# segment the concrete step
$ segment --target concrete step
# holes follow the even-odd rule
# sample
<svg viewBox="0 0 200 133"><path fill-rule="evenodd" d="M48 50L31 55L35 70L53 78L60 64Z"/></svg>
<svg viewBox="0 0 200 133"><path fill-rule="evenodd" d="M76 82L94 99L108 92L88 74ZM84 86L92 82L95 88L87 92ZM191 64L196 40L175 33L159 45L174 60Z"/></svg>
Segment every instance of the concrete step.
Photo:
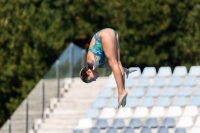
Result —
<svg viewBox="0 0 200 133"><path fill-rule="evenodd" d="M77 114L73 113L75 114L61 115L51 115L47 118L52 119L77 119L85 116L85 112L83 113L78 113L80 114L76 113Z"/></svg>
<svg viewBox="0 0 200 133"><path fill-rule="evenodd" d="M53 108L54 111L59 110L66 110L70 111L71 110L75 110L80 109L80 108L85 110L86 108L87 110L88 106L91 106L93 102L94 101L88 100L90 101L85 100L87 101L79 101L81 102L77 101L71 101L70 103L70 101L59 103L55 105L54 106L54 110Z"/></svg>
<svg viewBox="0 0 200 133"><path fill-rule="evenodd" d="M58 123L56 124L63 123L67 123L69 121L66 119L55 119L57 118L53 119L51 118L49 119L44 119L41 124L47 123L48 124L55 124Z"/></svg>
<svg viewBox="0 0 200 133"><path fill-rule="evenodd" d="M48 124L43 123L40 128L41 129L46 130L44 129L49 130L57 130L61 129L59 130L64 129L62 130L66 129L70 129L71 127L69 124L65 123L61 123L57 124L53 123L46 123Z"/></svg>
<svg viewBox="0 0 200 133"><path fill-rule="evenodd" d="M88 84L84 83L78 79L74 79L74 81L70 86L70 87L67 92L66 92L62 94L63 97L61 98L59 102L57 102L57 99L52 99L51 106L51 110L53 110L48 113L48 118L46 118L42 121L46 121L42 123L41 122L40 126L36 125L41 128L37 132L45 133L50 130L48 128L52 128L51 132L56 129L62 132L63 131L60 130L65 129L69 131L68 133L72 133L74 128L77 126L79 119L84 117L87 111L90 107L99 94L105 83L107 78L103 78L102 80L101 77L98 83L98 81L94 83Z"/></svg>
<svg viewBox="0 0 200 133"><path fill-rule="evenodd" d="M37 130L44 129L48 130L49 129L72 129L77 126L77 121L78 123L79 118L77 119L72 120L74 121L70 120L71 121L67 120L65 122L61 122L59 121L48 123L50 122L46 123L38 124L33 127Z"/></svg>
<svg viewBox="0 0 200 133"><path fill-rule="evenodd" d="M52 130L40 129L42 130L37 130L37 132L35 133L72 133L71 129L60 129Z"/></svg>
<svg viewBox="0 0 200 133"><path fill-rule="evenodd" d="M57 83L55 79L45 80L45 92L46 90L45 99L45 104L46 108L49 104L49 107L45 113L48 118L44 117L42 121L38 123L33 121L37 118L41 118L42 108L42 82L40 81L29 95L28 97L29 107L29 127L35 127L38 131L30 130L30 133L72 133L74 128L77 126L79 119L84 117L87 111L90 107L99 94L101 90L104 86L108 77L101 77L95 82L87 84L82 82L79 78L74 78L72 83L65 80L61 80L61 88L63 85L70 86L66 91L62 90L62 97L59 102L56 97L57 91ZM25 132L25 118L26 110L26 105L24 100L17 110L16 110L11 118L13 122L12 123L12 132L21 133ZM4 126L0 131L0 133L8 133L8 127L5 123ZM50 103L49 99L52 99Z"/></svg>

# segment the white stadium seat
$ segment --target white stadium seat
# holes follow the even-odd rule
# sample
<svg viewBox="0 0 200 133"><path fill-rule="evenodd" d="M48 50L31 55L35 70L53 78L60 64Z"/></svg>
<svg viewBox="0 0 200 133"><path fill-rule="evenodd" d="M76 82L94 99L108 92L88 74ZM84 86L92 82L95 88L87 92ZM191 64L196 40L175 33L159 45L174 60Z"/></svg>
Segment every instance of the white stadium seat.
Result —
<svg viewBox="0 0 200 133"><path fill-rule="evenodd" d="M190 71L189 69L189 74L187 75L198 76L199 78L200 74L200 66L191 66Z"/></svg>
<svg viewBox="0 0 200 133"><path fill-rule="evenodd" d="M191 133L200 133L200 127L193 127L190 132Z"/></svg>
<svg viewBox="0 0 200 133"><path fill-rule="evenodd" d="M196 106L186 106L184 112L183 111L183 116L197 116L199 114L198 111L198 107Z"/></svg>
<svg viewBox="0 0 200 133"><path fill-rule="evenodd" d="M186 76L187 74L187 70L185 66L176 66L173 73L173 76Z"/></svg>
<svg viewBox="0 0 200 133"><path fill-rule="evenodd" d="M170 67L168 66L164 66L159 68L157 76L164 77L168 77L172 75L172 71Z"/></svg>
<svg viewBox="0 0 200 133"><path fill-rule="evenodd" d="M92 127L93 125L92 123L92 119L88 118L81 118L79 121L77 127L76 125L76 129L88 129Z"/></svg>
<svg viewBox="0 0 200 133"><path fill-rule="evenodd" d="M182 115L181 107L179 106L170 106L166 114L166 117L178 117Z"/></svg>
<svg viewBox="0 0 200 133"><path fill-rule="evenodd" d="M193 122L192 117L187 116L184 116L180 117L180 118L178 122L177 127L182 128L188 128L192 126L193 124Z"/></svg>
<svg viewBox="0 0 200 133"><path fill-rule="evenodd" d="M108 107L104 107L106 108L103 108L102 112L99 118L102 118L107 119L112 118L116 116L116 113L115 108Z"/></svg>
<svg viewBox="0 0 200 133"><path fill-rule="evenodd" d="M132 117L137 118L144 118L148 116L149 115L148 108L146 107L136 107L135 111Z"/></svg>
<svg viewBox="0 0 200 133"><path fill-rule="evenodd" d="M149 78L157 76L156 75L156 71L155 67L145 67L142 74L143 77L149 77Z"/></svg>
<svg viewBox="0 0 200 133"><path fill-rule="evenodd" d="M155 105L152 109L150 114L149 117L159 118L164 116L165 115L165 111L164 107L156 106Z"/></svg>
<svg viewBox="0 0 200 133"><path fill-rule="evenodd" d="M194 126L200 127L200 117L199 115L196 119Z"/></svg>
<svg viewBox="0 0 200 133"><path fill-rule="evenodd" d="M116 117L117 118L128 118L132 116L132 109L128 107L123 107L125 108L120 108Z"/></svg>

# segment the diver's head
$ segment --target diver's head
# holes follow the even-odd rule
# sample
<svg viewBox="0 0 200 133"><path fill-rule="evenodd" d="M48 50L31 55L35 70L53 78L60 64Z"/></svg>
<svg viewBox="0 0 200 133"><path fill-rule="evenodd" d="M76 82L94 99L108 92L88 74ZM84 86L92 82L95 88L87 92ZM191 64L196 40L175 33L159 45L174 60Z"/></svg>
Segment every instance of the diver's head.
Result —
<svg viewBox="0 0 200 133"><path fill-rule="evenodd" d="M90 83L94 81L96 81L96 80L99 76L99 72L98 74L97 70L93 70L87 67L85 67L81 69L80 72L80 77L82 81L86 83Z"/></svg>

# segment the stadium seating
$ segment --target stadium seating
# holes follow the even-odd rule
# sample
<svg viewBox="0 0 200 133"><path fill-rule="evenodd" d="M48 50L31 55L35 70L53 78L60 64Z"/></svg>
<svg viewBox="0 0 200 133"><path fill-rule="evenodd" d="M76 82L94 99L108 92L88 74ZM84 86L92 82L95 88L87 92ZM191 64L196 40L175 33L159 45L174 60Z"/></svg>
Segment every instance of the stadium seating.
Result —
<svg viewBox="0 0 200 133"><path fill-rule="evenodd" d="M192 116L190 117L197 116L199 114L198 107L196 106L186 106L184 112L183 111L183 116Z"/></svg>
<svg viewBox="0 0 200 133"><path fill-rule="evenodd" d="M155 118L148 118L145 123L144 127L155 128L159 127L158 126L158 120Z"/></svg>
<svg viewBox="0 0 200 133"><path fill-rule="evenodd" d="M143 97L141 102L140 106L147 107L152 107L154 104L154 98L152 97Z"/></svg>
<svg viewBox="0 0 200 133"><path fill-rule="evenodd" d="M100 130L97 128L92 128L89 133L100 133Z"/></svg>
<svg viewBox="0 0 200 133"><path fill-rule="evenodd" d="M186 97L184 96L176 96L172 105L174 106L178 106L182 107L186 106Z"/></svg>
<svg viewBox="0 0 200 133"><path fill-rule="evenodd" d="M92 119L88 118L81 118L78 123L77 127L75 128L80 129L85 129L92 128L93 124L92 123Z"/></svg>
<svg viewBox="0 0 200 133"><path fill-rule="evenodd" d="M182 84L181 77L177 76L172 76L168 84L168 86L178 87Z"/></svg>
<svg viewBox="0 0 200 133"><path fill-rule="evenodd" d="M186 133L186 130L183 128L176 128L174 133Z"/></svg>
<svg viewBox="0 0 200 133"><path fill-rule="evenodd" d="M189 74L188 75L196 76L200 77L200 66L191 66L190 71L189 69Z"/></svg>
<svg viewBox="0 0 200 133"><path fill-rule="evenodd" d="M142 123L140 119L138 118L131 118L130 122L129 123L128 127L135 128L140 128L142 125Z"/></svg>
<svg viewBox="0 0 200 133"><path fill-rule="evenodd" d="M175 127L175 123L176 125L175 120L176 119L167 117L165 118L164 119L162 123L162 127L172 128Z"/></svg>
<svg viewBox="0 0 200 133"><path fill-rule="evenodd" d="M186 116L181 116L178 122L176 127L185 128L191 127L193 124L193 122L192 117Z"/></svg>
<svg viewBox="0 0 200 133"><path fill-rule="evenodd" d="M178 117L182 115L182 110L180 106L170 106L168 109L168 110L165 116L168 117Z"/></svg>
<svg viewBox="0 0 200 133"><path fill-rule="evenodd" d="M130 96L137 97L142 97L144 94L144 88L142 87L136 87L135 89L134 87L130 95Z"/></svg>
<svg viewBox="0 0 200 133"><path fill-rule="evenodd" d="M194 94L195 95L200 95L200 86L198 86Z"/></svg>
<svg viewBox="0 0 200 133"><path fill-rule="evenodd" d="M158 77L155 78L152 86L161 87L165 86L166 85L164 77L160 77L162 76Z"/></svg>
<svg viewBox="0 0 200 133"><path fill-rule="evenodd" d="M199 127L200 127L200 116L198 116L195 122L194 126Z"/></svg>
<svg viewBox="0 0 200 133"><path fill-rule="evenodd" d="M157 74L155 67L145 67L142 73L139 67L131 67L132 70L138 70L136 72L129 75L130 78L126 79L126 88L129 93L127 97L127 102L125 107L118 109L117 105L118 101L118 98L116 93L113 96L113 88L116 92L116 82L115 84L113 78L109 77L105 85L105 86L99 94L98 98L92 103L91 108L87 113L85 117L95 120L95 124L91 128L91 124L86 126L90 128L90 133L97 132L97 133L103 129L104 129L106 133L118 133L120 129L120 133L135 133L137 130L137 133L200 133L200 111L199 113L200 105L200 85L199 81L200 73L200 66L192 66L188 73L185 66L179 66L175 67L174 72L169 66L164 66L159 68ZM102 109L101 113L99 113L99 109ZM110 121L110 124L107 122ZM107 103L105 102L107 99Z"/></svg>
<svg viewBox="0 0 200 133"><path fill-rule="evenodd" d="M98 118L99 114L99 110L96 108L90 108L86 114L85 116L86 118L90 118L93 119Z"/></svg>
<svg viewBox="0 0 200 133"><path fill-rule="evenodd" d="M200 101L199 103L200 99L200 95L193 95L191 98L189 105L191 105L200 106Z"/></svg>
<svg viewBox="0 0 200 133"><path fill-rule="evenodd" d="M107 107L117 108L117 104L116 104L118 101L118 97L111 97L107 105Z"/></svg>
<svg viewBox="0 0 200 133"><path fill-rule="evenodd" d="M132 117L135 118L144 118L148 116L149 115L148 108L146 107L136 107L135 111Z"/></svg>
<svg viewBox="0 0 200 133"><path fill-rule="evenodd" d="M164 107L158 106L154 106L153 108L152 106L151 114L150 112L149 117L158 118L160 118L164 116L165 115L165 111Z"/></svg>
<svg viewBox="0 0 200 133"><path fill-rule="evenodd" d="M102 129L104 129L108 127L108 124L107 119L98 119L96 122L96 127Z"/></svg>
<svg viewBox="0 0 200 133"><path fill-rule="evenodd" d="M143 127L140 133L152 133L150 128L148 127Z"/></svg>
<svg viewBox="0 0 200 133"><path fill-rule="evenodd" d="M110 88L116 88L117 86L116 82L114 78L110 77L107 81L105 85L105 87Z"/></svg>
<svg viewBox="0 0 200 133"><path fill-rule="evenodd" d="M136 97L132 97L128 96L127 98L126 107L134 108L138 106L138 101ZM115 101L115 105L116 107L116 103Z"/></svg>
<svg viewBox="0 0 200 133"><path fill-rule="evenodd" d="M115 120L114 118L112 125L111 126L115 128L120 129L124 127L125 127L124 120L120 118L116 118Z"/></svg>
<svg viewBox="0 0 200 133"><path fill-rule="evenodd" d="M177 66L173 69L168 66L162 66L158 68L152 67L145 67L143 70L138 67L130 67L130 70L138 70L128 75L130 76L125 79L125 88L128 93L126 104L126 106L118 108L118 96L117 85L114 76L104 77L104 82L100 83L96 82L90 87L82 87L82 82L75 85L78 88L75 92L71 87L66 93L62 91L64 93L60 99L53 99L49 106L45 109L44 114L41 119L36 120L33 126L33 130L28 133L53 133L58 131L58 133L134 133L200 133L200 66L192 66L188 69L184 66ZM15 119L26 119L24 114ZM80 90L87 93L76 95ZM73 95L64 96L67 92L75 94ZM38 103L30 102L30 106ZM90 94L91 89L96 90ZM69 85L74 86L73 82ZM33 119L30 115L29 119ZM30 114L35 113L30 111ZM72 108L70 111L68 107ZM15 123L14 119L12 122ZM67 99L62 99L64 97Z"/></svg>
<svg viewBox="0 0 200 133"><path fill-rule="evenodd" d="M145 67L142 74L143 77L152 77L156 76L156 71L155 67Z"/></svg>
<svg viewBox="0 0 200 133"><path fill-rule="evenodd" d="M139 80L137 85L135 86L140 87L148 87L150 85L149 78L147 77L141 77Z"/></svg>
<svg viewBox="0 0 200 133"><path fill-rule="evenodd" d="M125 80L126 85L125 83L125 89L132 88L134 85L134 79L131 77L127 78Z"/></svg>
<svg viewBox="0 0 200 133"><path fill-rule="evenodd" d="M99 96L99 97L108 98L112 97L113 93L112 92L112 88L104 88L101 92Z"/></svg>
<svg viewBox="0 0 200 133"><path fill-rule="evenodd" d="M113 118L117 115L116 114L115 108L108 107L104 107L106 108L103 108L101 115L100 114L99 118L109 119L107 118Z"/></svg>
<svg viewBox="0 0 200 133"><path fill-rule="evenodd" d="M190 86L182 86L180 89L179 93L177 94L180 96L190 96L192 94L192 90Z"/></svg>
<svg viewBox="0 0 200 133"><path fill-rule="evenodd" d="M158 133L169 133L168 128L164 127L161 127L158 129Z"/></svg>
<svg viewBox="0 0 200 133"><path fill-rule="evenodd" d="M185 76L187 75L187 68L184 66L176 66L173 73L174 76L182 76L180 77Z"/></svg>
<svg viewBox="0 0 200 133"><path fill-rule="evenodd" d="M153 97L158 97L160 94L160 88L156 87L150 87L147 92L146 96Z"/></svg>
<svg viewBox="0 0 200 133"><path fill-rule="evenodd" d="M162 77L168 77L172 75L172 71L170 67L164 66L166 67L161 67L159 68L157 76Z"/></svg>
<svg viewBox="0 0 200 133"><path fill-rule="evenodd" d="M125 108L120 108L117 115L116 114L116 118L130 118L132 115L132 109L129 107L123 107Z"/></svg>
<svg viewBox="0 0 200 133"><path fill-rule="evenodd" d="M183 85L186 86L196 86L197 84L197 80L196 76L187 76Z"/></svg>
<svg viewBox="0 0 200 133"><path fill-rule="evenodd" d="M170 97L162 96L160 96L157 101L156 105L154 106L158 106L169 107L171 103L170 102Z"/></svg>
<svg viewBox="0 0 200 133"><path fill-rule="evenodd" d="M200 127L194 127L192 128L190 133L199 133L200 131Z"/></svg>
<svg viewBox="0 0 200 133"><path fill-rule="evenodd" d="M166 96L171 97L176 95L176 88L175 87L171 87L169 86L165 88L163 93L162 96Z"/></svg>
<svg viewBox="0 0 200 133"><path fill-rule="evenodd" d="M128 127L126 127L123 133L134 133L134 130L132 128Z"/></svg>
<svg viewBox="0 0 200 133"><path fill-rule="evenodd" d="M83 130L78 130L76 129L72 132L75 133L83 133Z"/></svg>
<svg viewBox="0 0 200 133"><path fill-rule="evenodd" d="M104 108L106 105L106 101L105 100L107 99L103 98L98 98L94 101L93 106L95 108Z"/></svg>
<svg viewBox="0 0 200 133"><path fill-rule="evenodd" d="M186 133L186 130L183 128L176 128L174 133Z"/></svg>

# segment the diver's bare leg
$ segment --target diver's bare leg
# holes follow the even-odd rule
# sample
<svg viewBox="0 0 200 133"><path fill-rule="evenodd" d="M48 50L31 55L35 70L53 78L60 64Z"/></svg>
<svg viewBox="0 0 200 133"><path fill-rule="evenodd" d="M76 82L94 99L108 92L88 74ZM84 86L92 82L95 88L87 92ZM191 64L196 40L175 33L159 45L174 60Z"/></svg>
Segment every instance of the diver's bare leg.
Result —
<svg viewBox="0 0 200 133"><path fill-rule="evenodd" d="M124 85L124 78L123 78L124 76L121 71L121 70L118 60L118 55L116 51L117 51L116 38L114 33L113 30L110 30L106 29L108 30L103 30L101 33L101 38L104 52L108 60L108 62L112 70L117 84L118 90L118 100L121 105L120 101L123 101L123 99L127 93L125 90Z"/></svg>
<svg viewBox="0 0 200 133"><path fill-rule="evenodd" d="M125 70L124 72L125 68L122 66L120 58L120 48L118 35L117 33L116 38L117 51L118 63L118 64L120 68L121 72L123 76L123 83L125 87ZM122 101L121 105L124 107L126 104L126 97L123 101L123 98Z"/></svg>

